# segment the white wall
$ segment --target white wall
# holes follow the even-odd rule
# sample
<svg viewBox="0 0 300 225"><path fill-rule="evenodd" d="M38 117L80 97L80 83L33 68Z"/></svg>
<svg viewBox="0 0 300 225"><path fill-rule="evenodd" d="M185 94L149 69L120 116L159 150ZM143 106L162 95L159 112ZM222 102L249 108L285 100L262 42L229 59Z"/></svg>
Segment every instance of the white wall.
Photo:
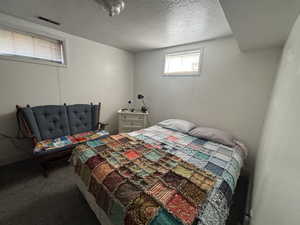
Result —
<svg viewBox="0 0 300 225"><path fill-rule="evenodd" d="M31 106L49 104L62 104L65 102L69 104L78 103L102 102L101 120L110 123L110 127L113 132L117 127L117 119L116 111L124 105L130 97L132 99L133 87L134 55L128 52L71 35L47 28L29 23L0 13L0 23L20 26L31 29L35 29L62 37L66 39L67 43L68 66L65 68L46 65L0 60L0 132L12 135L16 135L15 104L23 105L30 104ZM14 148L10 141L6 139L0 139L0 165L8 164L18 160L24 159L26 156L24 149ZM20 142L18 145L24 145Z"/></svg>
<svg viewBox="0 0 300 225"><path fill-rule="evenodd" d="M135 95L142 92L146 97L146 101L150 107L152 124L165 119L172 118L179 118L189 120L205 126L209 126L223 129L228 131L240 138L246 143L250 150L251 158L254 156L258 145L261 133L262 126L278 64L281 53L281 49L273 49L256 51L244 53L240 51L236 42L232 37L207 42L160 50L144 52L136 55L136 66L134 83ZM204 46L204 55L201 75L199 77L177 78L169 78L161 77L164 64L164 55L168 52L199 48Z"/></svg>
<svg viewBox="0 0 300 225"><path fill-rule="evenodd" d="M300 18L298 18L287 42L285 47L275 85L265 125L263 131L263 135L257 159L256 173L254 185L253 204L253 216L252 225L298 225L300 222L299 216L300 210L299 204L300 200L300 182L299 178L300 164L299 162L300 158L299 144L300 136L300 121L299 117L300 113L300 103L299 99L300 93L300 29Z"/></svg>

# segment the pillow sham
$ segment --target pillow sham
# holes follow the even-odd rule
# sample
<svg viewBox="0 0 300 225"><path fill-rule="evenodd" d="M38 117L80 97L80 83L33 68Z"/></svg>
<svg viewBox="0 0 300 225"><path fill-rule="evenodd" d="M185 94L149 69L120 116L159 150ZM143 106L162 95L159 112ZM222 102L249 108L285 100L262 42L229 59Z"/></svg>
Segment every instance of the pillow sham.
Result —
<svg viewBox="0 0 300 225"><path fill-rule="evenodd" d="M197 127L188 132L188 134L192 136L197 137L211 141L221 144L231 147L233 147L236 145L234 141L234 137L226 132L218 129L205 127Z"/></svg>
<svg viewBox="0 0 300 225"><path fill-rule="evenodd" d="M183 133L187 133L191 130L197 126L193 123L188 121L177 119L167 119L169 120L165 120L158 123L159 126L170 129L178 131Z"/></svg>

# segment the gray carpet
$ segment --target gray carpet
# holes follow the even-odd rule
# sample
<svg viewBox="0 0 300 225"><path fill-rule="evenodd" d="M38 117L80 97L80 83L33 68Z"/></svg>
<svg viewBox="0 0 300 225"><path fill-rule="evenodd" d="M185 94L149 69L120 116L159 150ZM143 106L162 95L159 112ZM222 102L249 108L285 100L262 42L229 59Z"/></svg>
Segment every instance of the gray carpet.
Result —
<svg viewBox="0 0 300 225"><path fill-rule="evenodd" d="M98 220L91 210L75 184L73 168L69 166L66 162L55 163L49 171L49 178L42 177L41 169L34 163L30 161L26 161L3 167L0 167L0 224L7 225L99 225ZM244 209L246 189L247 189L247 180L241 177L234 197L230 215L226 225L236 225L241 223Z"/></svg>
<svg viewBox="0 0 300 225"><path fill-rule="evenodd" d="M65 163L61 163L50 170L50 174L48 178L43 177L39 168L31 162L22 162L16 164L0 168L0 224L7 225L99 225L99 222L80 193L75 184L72 168Z"/></svg>

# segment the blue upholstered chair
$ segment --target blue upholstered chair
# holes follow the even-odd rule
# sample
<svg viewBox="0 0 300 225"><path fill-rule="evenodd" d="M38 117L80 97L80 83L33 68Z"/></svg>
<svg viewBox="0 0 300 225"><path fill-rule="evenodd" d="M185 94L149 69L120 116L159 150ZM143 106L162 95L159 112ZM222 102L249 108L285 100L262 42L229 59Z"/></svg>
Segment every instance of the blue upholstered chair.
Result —
<svg viewBox="0 0 300 225"><path fill-rule="evenodd" d="M96 105L91 104L61 105L50 105L31 107L30 106L24 107L17 106L17 117L20 129L24 136L32 138L33 142L33 157L39 161L43 168L45 173L43 174L47 175L46 166L47 162L70 156L71 151L76 145L92 138L96 138L107 133L102 131L107 124L99 123L101 104Z"/></svg>

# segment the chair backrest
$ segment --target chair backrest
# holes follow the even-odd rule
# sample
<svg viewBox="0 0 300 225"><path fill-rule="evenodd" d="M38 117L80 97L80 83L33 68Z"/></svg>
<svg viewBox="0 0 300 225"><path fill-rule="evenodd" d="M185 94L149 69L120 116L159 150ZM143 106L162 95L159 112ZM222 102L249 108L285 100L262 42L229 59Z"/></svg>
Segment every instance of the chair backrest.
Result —
<svg viewBox="0 0 300 225"><path fill-rule="evenodd" d="M75 105L49 105L32 107L28 106L24 108L20 108L27 124L30 129L32 134L37 140L37 141L54 138L95 130L98 128L99 117L100 111L100 105L86 104L79 104Z"/></svg>
<svg viewBox="0 0 300 225"><path fill-rule="evenodd" d="M68 114L70 128L71 134L81 133L84 132L88 131L95 130L99 119L97 121L98 107L99 106L93 105L81 104L77 104L75 105L71 105L67 106L67 110Z"/></svg>

